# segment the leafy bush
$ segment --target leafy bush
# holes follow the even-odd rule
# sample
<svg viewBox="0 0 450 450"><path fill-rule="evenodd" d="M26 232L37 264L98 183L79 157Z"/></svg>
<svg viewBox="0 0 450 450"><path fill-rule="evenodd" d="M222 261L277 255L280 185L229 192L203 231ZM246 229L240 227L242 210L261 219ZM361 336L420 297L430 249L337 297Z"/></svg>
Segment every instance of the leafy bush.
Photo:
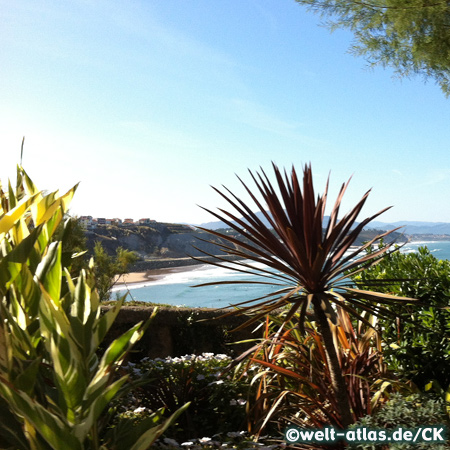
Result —
<svg viewBox="0 0 450 450"><path fill-rule="evenodd" d="M178 426L170 428L170 437L183 440L214 435L218 433L240 430L246 426L246 407L249 384L245 377L238 373L221 376L222 371L231 363L231 358L225 355L206 353L200 355L186 355L181 357L151 360L145 357L139 364L130 363L124 368L131 373L131 380L144 376L150 379L149 383L134 390L120 406L119 411L128 411L137 407L140 414L146 411L151 411L164 407L167 414L171 414L187 402L191 403L190 407L178 418Z"/></svg>
<svg viewBox="0 0 450 450"><path fill-rule="evenodd" d="M353 280L360 285L368 286L377 291L416 298L421 301L412 307L406 305L399 311L400 317L396 320L380 320L385 359L391 370L406 380L410 380L422 389L432 380L436 380L445 390L450 384L450 261L436 259L426 247L420 247L417 253L403 253L397 252L389 255L377 264L354 276ZM394 278L403 282L393 282ZM384 280L384 285L379 284Z"/></svg>
<svg viewBox="0 0 450 450"><path fill-rule="evenodd" d="M64 239L70 234L64 228L58 240L55 233L64 216L75 189L61 196L57 192L44 195L38 191L23 169L18 167L16 191L10 185L6 193L0 189L0 446L4 449L37 450L81 450L87 448L95 450L109 446L119 450L145 450L162 433L181 410L164 422L159 411L149 417L142 426L131 428L124 421L112 429L108 429L109 403L127 392L127 376L118 377L118 370L129 351L145 330L141 322L112 342L102 356L98 354L99 346L116 318L123 300L101 317L99 298L96 290L92 264L74 280L69 272L71 258L63 258Z"/></svg>
<svg viewBox="0 0 450 450"><path fill-rule="evenodd" d="M110 300L111 290L117 280L117 276L122 276L128 273L130 265L134 263L138 258L134 252L121 247L117 248L115 256L109 255L102 246L101 242L97 241L94 247L94 258L96 263L94 269L96 282L96 286L101 301L105 301Z"/></svg>
<svg viewBox="0 0 450 450"><path fill-rule="evenodd" d="M359 427L363 426L368 428L389 429L393 430L399 427L411 429L426 425L428 426L439 425L449 426L450 424L447 417L445 404L442 399L433 396L416 394L405 397L397 393L392 395L391 399L378 411L373 415L362 418L354 427ZM450 448L450 444L429 443L423 442L421 443L408 444L394 443L390 444L389 448L393 450L408 449L414 450L429 449L443 450ZM353 444L349 447L365 450L382 449L383 445L367 444Z"/></svg>

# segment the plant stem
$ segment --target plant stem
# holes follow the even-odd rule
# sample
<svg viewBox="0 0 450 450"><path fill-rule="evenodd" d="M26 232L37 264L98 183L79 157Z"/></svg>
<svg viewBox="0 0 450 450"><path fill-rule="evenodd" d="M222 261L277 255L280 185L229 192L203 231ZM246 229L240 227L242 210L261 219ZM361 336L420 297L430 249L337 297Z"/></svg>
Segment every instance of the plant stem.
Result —
<svg viewBox="0 0 450 450"><path fill-rule="evenodd" d="M91 429L92 442L91 445L92 450L98 450L100 445L99 442L98 427L97 422L95 422Z"/></svg>
<svg viewBox="0 0 450 450"><path fill-rule="evenodd" d="M348 397L346 384L339 361L335 344L329 322L320 304L321 302L319 298L314 297L313 301L314 313L323 339L326 356L328 362L332 384L338 406L342 428L345 429L354 422Z"/></svg>

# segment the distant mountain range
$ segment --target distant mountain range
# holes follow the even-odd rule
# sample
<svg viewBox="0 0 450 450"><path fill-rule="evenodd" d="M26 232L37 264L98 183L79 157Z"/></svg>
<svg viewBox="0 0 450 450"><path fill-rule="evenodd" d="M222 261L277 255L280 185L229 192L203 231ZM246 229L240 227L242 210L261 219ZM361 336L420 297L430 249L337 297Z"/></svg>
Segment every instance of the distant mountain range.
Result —
<svg viewBox="0 0 450 450"><path fill-rule="evenodd" d="M450 223L440 222L432 222L410 221L400 221L389 223L382 222L378 221L373 221L366 227L369 229L378 229L389 230L400 226L403 227L400 231L408 235L422 234L431 235L450 235Z"/></svg>
<svg viewBox="0 0 450 450"><path fill-rule="evenodd" d="M450 223L442 222L406 221L388 222L374 221L367 225L366 229L390 230L399 227L404 227L398 231L408 235L450 235ZM199 225L203 228L214 230L221 228L227 228L227 225L220 221L213 221L211 222L203 223ZM255 214L267 225L269 225L267 220L261 212Z"/></svg>

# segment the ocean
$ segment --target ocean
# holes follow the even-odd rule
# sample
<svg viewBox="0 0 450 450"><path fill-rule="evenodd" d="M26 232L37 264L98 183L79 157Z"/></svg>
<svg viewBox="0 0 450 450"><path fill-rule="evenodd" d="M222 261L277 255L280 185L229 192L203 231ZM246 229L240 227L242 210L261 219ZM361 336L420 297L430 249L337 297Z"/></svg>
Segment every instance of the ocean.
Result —
<svg viewBox="0 0 450 450"><path fill-rule="evenodd" d="M128 291L121 288L113 288L112 299L118 295L122 295L128 292L128 299L179 306L196 307L222 308L230 305L256 298L276 289L275 285L271 286L249 285L242 284L236 285L219 285L193 288L196 285L214 281L237 280L252 280L251 276L232 271L228 269L207 265L200 265L186 272L172 273L168 274L160 280L130 285ZM426 246L437 259L450 259L450 241L436 241L430 242L425 241L405 244L401 252L416 252L420 246Z"/></svg>

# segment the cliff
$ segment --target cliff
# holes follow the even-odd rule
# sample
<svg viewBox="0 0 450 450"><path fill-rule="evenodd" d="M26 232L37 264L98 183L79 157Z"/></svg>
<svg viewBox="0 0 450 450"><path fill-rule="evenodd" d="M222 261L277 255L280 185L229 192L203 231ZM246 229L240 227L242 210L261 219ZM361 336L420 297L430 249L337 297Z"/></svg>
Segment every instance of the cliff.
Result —
<svg viewBox="0 0 450 450"><path fill-rule="evenodd" d="M143 259L160 259L185 258L188 256L202 256L203 254L198 250L195 247L212 254L221 254L219 247L202 240L211 240L212 236L207 233L194 229L187 225L158 223L153 223L150 225L138 225L128 226L106 225L98 225L95 229L86 232L88 251L92 252L96 241L100 242L106 251L110 254L115 254L117 248L121 247L135 252Z"/></svg>
<svg viewBox="0 0 450 450"><path fill-rule="evenodd" d="M96 241L99 241L109 254L115 254L117 248L121 247L136 252L141 260L131 269L135 271L141 271L150 269L194 264L197 262L187 256L205 256L198 249L214 255L223 254L218 246L204 241L213 240L219 243L219 239L210 234L191 227L187 225L162 223L155 222L150 225L119 226L115 225L99 225L93 230L86 232L88 250L92 252ZM376 230L363 230L355 244L359 245L373 238L382 231ZM386 240L397 239L399 243L406 241L405 237L396 232ZM229 229L219 231L229 233L233 232Z"/></svg>

